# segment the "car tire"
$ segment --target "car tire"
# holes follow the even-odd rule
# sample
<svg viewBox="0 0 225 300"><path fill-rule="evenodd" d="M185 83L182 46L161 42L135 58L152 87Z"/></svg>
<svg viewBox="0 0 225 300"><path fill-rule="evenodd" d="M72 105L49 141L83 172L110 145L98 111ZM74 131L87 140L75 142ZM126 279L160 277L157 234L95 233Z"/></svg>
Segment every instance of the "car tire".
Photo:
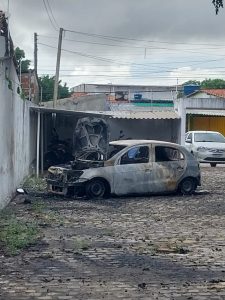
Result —
<svg viewBox="0 0 225 300"><path fill-rule="evenodd" d="M186 195L192 195L195 191L197 186L195 180L193 178L189 177L187 178L186 178L181 182L179 186L179 191L180 189L181 194Z"/></svg>
<svg viewBox="0 0 225 300"><path fill-rule="evenodd" d="M101 199L106 195L107 191L107 187L104 181L100 179L94 179L86 183L85 189L87 197L91 199Z"/></svg>
<svg viewBox="0 0 225 300"><path fill-rule="evenodd" d="M210 163L211 167L216 167L217 164L215 163Z"/></svg>

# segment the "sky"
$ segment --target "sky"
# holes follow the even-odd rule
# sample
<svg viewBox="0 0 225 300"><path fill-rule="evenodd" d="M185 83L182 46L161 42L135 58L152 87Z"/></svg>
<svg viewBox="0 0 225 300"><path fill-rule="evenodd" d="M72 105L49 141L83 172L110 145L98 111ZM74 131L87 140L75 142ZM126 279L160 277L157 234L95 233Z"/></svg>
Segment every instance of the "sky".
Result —
<svg viewBox="0 0 225 300"><path fill-rule="evenodd" d="M34 40L34 32L38 33L38 72L39 76L47 74L54 75L56 62L59 27L64 28L63 35L61 61L60 68L60 79L71 88L82 83L130 84L153 85L176 85L191 79L196 80L203 80L207 78L220 78L225 79L225 9L221 9L217 16L211 0L93 0L0 0L0 9L9 13L9 24L14 46L22 48L26 54L26 58L31 60L31 66L33 62Z"/></svg>

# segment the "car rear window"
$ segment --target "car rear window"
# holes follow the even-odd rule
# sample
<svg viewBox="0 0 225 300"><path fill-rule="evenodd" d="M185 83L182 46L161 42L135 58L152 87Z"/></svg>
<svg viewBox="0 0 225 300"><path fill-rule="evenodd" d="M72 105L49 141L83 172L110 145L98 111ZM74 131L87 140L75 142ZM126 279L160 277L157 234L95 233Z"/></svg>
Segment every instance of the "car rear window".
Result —
<svg viewBox="0 0 225 300"><path fill-rule="evenodd" d="M160 146L156 146L155 149L155 160L156 162L171 161L176 161L183 160L184 158L184 156L178 149L170 147Z"/></svg>

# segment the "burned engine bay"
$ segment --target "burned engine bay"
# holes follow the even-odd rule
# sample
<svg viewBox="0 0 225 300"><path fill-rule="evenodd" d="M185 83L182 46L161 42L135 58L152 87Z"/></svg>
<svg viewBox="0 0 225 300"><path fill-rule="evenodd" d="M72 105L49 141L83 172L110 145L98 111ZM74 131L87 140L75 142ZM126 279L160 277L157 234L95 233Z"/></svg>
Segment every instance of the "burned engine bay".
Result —
<svg viewBox="0 0 225 300"><path fill-rule="evenodd" d="M74 133L73 140L73 152L74 160L62 165L52 166L48 167L48 175L47 179L48 187L49 192L65 195L69 193L74 193L74 185L79 186L79 177L83 174L82 170L92 168L96 168L104 166L104 161L108 159L109 153L109 134L108 125L106 121L102 119L93 117L86 117L78 120Z"/></svg>

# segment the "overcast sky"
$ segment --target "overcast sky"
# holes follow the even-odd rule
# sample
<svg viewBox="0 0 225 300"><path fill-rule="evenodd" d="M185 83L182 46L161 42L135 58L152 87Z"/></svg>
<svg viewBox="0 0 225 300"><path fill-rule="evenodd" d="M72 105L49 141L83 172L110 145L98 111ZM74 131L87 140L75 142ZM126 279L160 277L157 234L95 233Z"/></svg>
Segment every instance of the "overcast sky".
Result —
<svg viewBox="0 0 225 300"><path fill-rule="evenodd" d="M38 35L38 74L54 74L56 61L58 32L59 27L76 32L65 31L63 40L60 78L71 87L81 83L105 83L174 85L178 82L182 83L190 79L202 80L206 78L225 78L225 9L222 9L217 17L211 0L65 0L9 0L10 29L14 44L25 50L26 58L33 60L33 36L36 31ZM7 12L7 0L0 0L0 7Z"/></svg>

